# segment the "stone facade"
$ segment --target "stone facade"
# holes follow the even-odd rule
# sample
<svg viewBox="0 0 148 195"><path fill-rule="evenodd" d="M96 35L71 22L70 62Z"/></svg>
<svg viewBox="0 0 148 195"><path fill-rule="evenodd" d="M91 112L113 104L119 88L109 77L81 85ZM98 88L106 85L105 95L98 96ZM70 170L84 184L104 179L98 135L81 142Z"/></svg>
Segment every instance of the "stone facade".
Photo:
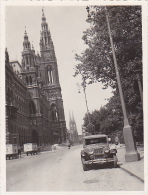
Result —
<svg viewBox="0 0 148 195"><path fill-rule="evenodd" d="M42 16L41 30L40 47L40 55L36 53L32 45L32 48L27 34L25 30L23 46L22 58L22 62L20 66L21 72L14 70L14 65L20 64L16 62L9 62L9 56L7 50L5 51L6 57L5 61L6 65L6 126L7 143L16 143L21 146L25 143L31 142L38 143L38 145L46 145L56 143L61 143L65 142L66 136L66 125L60 84L59 79L56 56L55 57L54 46L51 37L47 22L43 11Z"/></svg>

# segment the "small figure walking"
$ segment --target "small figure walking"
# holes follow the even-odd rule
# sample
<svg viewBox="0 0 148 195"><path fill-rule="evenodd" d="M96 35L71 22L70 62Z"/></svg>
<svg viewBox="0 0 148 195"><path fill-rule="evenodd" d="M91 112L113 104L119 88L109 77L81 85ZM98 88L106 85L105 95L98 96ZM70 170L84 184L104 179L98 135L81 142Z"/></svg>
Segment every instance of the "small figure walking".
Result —
<svg viewBox="0 0 148 195"><path fill-rule="evenodd" d="M70 149L71 145L72 144L68 143L68 149Z"/></svg>
<svg viewBox="0 0 148 195"><path fill-rule="evenodd" d="M40 146L38 146L38 154L40 154Z"/></svg>
<svg viewBox="0 0 148 195"><path fill-rule="evenodd" d="M52 152L54 153L56 149L56 145L54 143L52 146Z"/></svg>
<svg viewBox="0 0 148 195"><path fill-rule="evenodd" d="M18 150L18 157L21 158L21 147L19 145Z"/></svg>
<svg viewBox="0 0 148 195"><path fill-rule="evenodd" d="M115 145L118 145L119 139L117 135L115 138Z"/></svg>

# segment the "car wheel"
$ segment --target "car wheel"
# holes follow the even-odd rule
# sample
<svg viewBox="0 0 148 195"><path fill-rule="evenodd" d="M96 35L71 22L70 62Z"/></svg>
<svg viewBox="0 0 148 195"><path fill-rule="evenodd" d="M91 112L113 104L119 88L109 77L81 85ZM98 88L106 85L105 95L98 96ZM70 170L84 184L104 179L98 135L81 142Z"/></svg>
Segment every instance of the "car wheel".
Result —
<svg viewBox="0 0 148 195"><path fill-rule="evenodd" d="M86 171L88 170L88 168L86 164L83 164L83 170Z"/></svg>
<svg viewBox="0 0 148 195"><path fill-rule="evenodd" d="M81 158L83 169L85 171L89 170L88 169L88 167L85 163L84 164L85 160L84 158Z"/></svg>
<svg viewBox="0 0 148 195"><path fill-rule="evenodd" d="M117 166L117 158L114 154L113 158L114 160L114 168L118 167Z"/></svg>

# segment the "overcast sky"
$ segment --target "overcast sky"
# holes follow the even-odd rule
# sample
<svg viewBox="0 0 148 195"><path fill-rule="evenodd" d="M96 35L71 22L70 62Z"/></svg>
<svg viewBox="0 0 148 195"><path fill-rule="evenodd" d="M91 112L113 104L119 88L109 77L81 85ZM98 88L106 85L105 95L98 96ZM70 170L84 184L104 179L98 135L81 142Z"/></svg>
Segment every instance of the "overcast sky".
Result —
<svg viewBox="0 0 148 195"><path fill-rule="evenodd" d="M69 111L73 112L79 134L82 134L81 126L83 125L83 118L86 112L86 107L84 94L82 88L80 93L78 93L78 88L77 83L81 83L80 77L76 78L73 77L74 71L74 67L77 63L74 58L74 54L77 53L79 54L86 48L82 39L83 33L90 25L86 22L87 17L86 6L45 6L44 11L47 23L51 33L51 37L55 48L55 52L58 66L60 83L62 90L62 94L64 106L65 116L67 127L69 130ZM40 51L39 45L41 25L42 7L36 6L28 6L24 7L16 6L12 6L10 7L6 7L6 46L8 50L9 54L10 62L17 59L21 64L21 53L23 50L23 43L25 27L31 44L33 43L36 53ZM90 112L94 110L99 108L107 103L106 99L112 96L111 89L103 90L101 84L97 83L98 84L93 84L87 87L86 91L88 106Z"/></svg>

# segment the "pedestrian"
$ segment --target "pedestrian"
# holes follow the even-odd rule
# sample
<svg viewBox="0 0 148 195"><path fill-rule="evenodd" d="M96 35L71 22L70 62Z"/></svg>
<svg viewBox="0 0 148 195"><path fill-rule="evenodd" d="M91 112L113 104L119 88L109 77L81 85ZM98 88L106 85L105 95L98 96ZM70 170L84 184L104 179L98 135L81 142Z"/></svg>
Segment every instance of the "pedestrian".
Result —
<svg viewBox="0 0 148 195"><path fill-rule="evenodd" d="M56 144L54 144L54 153L56 149Z"/></svg>
<svg viewBox="0 0 148 195"><path fill-rule="evenodd" d="M70 149L71 145L72 144L68 143L68 149Z"/></svg>
<svg viewBox="0 0 148 195"><path fill-rule="evenodd" d="M38 153L40 153L40 146L38 146Z"/></svg>
<svg viewBox="0 0 148 195"><path fill-rule="evenodd" d="M21 157L21 147L19 145L18 150L18 157L22 158Z"/></svg>
<svg viewBox="0 0 148 195"><path fill-rule="evenodd" d="M56 149L56 145L54 143L52 146L52 152L54 153Z"/></svg>
<svg viewBox="0 0 148 195"><path fill-rule="evenodd" d="M118 145L119 139L117 135L116 134L115 141L115 145Z"/></svg>

